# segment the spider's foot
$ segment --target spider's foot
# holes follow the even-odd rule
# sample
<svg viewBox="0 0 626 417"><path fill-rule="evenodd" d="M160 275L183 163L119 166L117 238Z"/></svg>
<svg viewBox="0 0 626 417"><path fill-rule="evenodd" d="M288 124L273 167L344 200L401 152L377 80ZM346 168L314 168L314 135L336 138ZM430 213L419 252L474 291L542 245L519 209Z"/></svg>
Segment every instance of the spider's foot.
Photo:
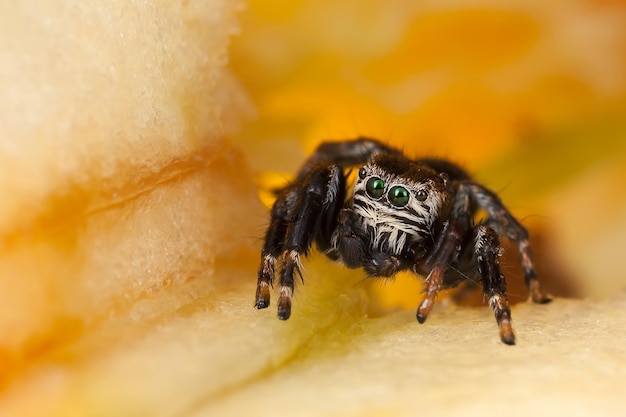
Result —
<svg viewBox="0 0 626 417"><path fill-rule="evenodd" d="M432 310L443 280L443 273L445 272L445 268L439 265L434 267L429 274L426 280L427 282L426 295L417 310L416 318L420 324L424 323Z"/></svg>
<svg viewBox="0 0 626 417"><path fill-rule="evenodd" d="M255 307L258 309L262 309L267 308L270 304L270 286L268 282L264 281L258 281L255 299Z"/></svg>
<svg viewBox="0 0 626 417"><path fill-rule="evenodd" d="M510 319L508 318L503 318L499 325L500 329L500 337L502 342L508 345L515 345L515 335L514 335Z"/></svg>
<svg viewBox="0 0 626 417"><path fill-rule="evenodd" d="M512 328L510 307L507 298L502 294L493 294L489 300L489 304L493 310L498 325L500 330L500 337L502 342L508 345L515 345L515 336Z"/></svg>
<svg viewBox="0 0 626 417"><path fill-rule="evenodd" d="M426 320L432 309L434 305L434 299L427 296L422 302L418 308L416 316L417 320L422 325Z"/></svg>
<svg viewBox="0 0 626 417"><path fill-rule="evenodd" d="M530 280L528 285L529 289L530 297L534 303L544 304L549 302L553 300L542 292L539 282L536 278Z"/></svg>
<svg viewBox="0 0 626 417"><path fill-rule="evenodd" d="M290 287L282 286L280 296L278 300L278 318L281 320L286 320L290 318L291 312L291 300L293 291Z"/></svg>

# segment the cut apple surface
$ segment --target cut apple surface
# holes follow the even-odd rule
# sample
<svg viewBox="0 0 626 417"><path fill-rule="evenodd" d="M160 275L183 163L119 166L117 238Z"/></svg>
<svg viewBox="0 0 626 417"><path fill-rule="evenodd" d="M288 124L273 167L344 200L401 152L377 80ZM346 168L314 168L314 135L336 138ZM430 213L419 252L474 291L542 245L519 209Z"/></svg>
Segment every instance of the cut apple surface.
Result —
<svg viewBox="0 0 626 417"><path fill-rule="evenodd" d="M36 4L0 4L0 404L1 416L298 416L481 415L622 415L626 349L626 275L621 257L626 240L625 148L624 7L620 2L527 2L496 5L492 2L368 1L359 6L328 0L275 1L249 0L246 5L226 0L167 2L130 1L102 4L40 0ZM481 295L460 307L442 294L426 324L417 324L414 310L422 296L421 278L402 273L394 282L366 279L362 271L345 269L314 251L304 264L304 282L298 282L289 321L276 319L275 292L269 309L253 309L256 274L273 188L285 184L320 140L348 138L363 134L376 136L412 154L452 157L497 191L530 230L541 277L556 299L546 306L526 303L514 247L502 259L508 281L517 346L501 345L493 318Z"/></svg>

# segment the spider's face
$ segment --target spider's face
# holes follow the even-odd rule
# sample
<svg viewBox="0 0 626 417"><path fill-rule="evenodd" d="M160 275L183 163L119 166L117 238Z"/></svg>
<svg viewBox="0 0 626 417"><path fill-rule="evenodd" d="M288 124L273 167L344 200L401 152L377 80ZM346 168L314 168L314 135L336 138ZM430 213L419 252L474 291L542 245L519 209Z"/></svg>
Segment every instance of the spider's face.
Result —
<svg viewBox="0 0 626 417"><path fill-rule="evenodd" d="M367 231L371 239L370 246L385 252L399 254L406 249L407 244L432 238L432 228L447 198L444 180L430 168L405 160L380 156L360 169L354 189L353 201L355 213L360 217L362 228Z"/></svg>

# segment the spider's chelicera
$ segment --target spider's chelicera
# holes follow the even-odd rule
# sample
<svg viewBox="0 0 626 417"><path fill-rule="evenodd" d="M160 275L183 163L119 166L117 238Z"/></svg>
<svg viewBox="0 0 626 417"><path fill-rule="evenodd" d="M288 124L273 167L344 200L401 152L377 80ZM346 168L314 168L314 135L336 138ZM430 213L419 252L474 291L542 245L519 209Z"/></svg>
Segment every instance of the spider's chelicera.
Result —
<svg viewBox="0 0 626 417"><path fill-rule="evenodd" d="M456 286L465 280L482 285L499 327L501 340L508 345L515 342L505 281L499 266L500 237L505 236L517 243L526 284L533 302L542 303L550 301L542 292L536 275L526 229L513 217L494 192L477 183L460 167L446 160L433 158L409 159L399 151L373 139L359 138L351 141L322 143L307 161L295 180L279 190L271 212L271 220L265 238L258 275L255 306L259 309L269 307L270 293L277 264L280 288L278 303L278 318L285 320L290 317L295 273L301 276L301 256L307 254L313 242L330 258L339 261L349 268L363 268L370 277L390 277L402 270L409 269L426 278L425 295L417 310L417 320L422 324L432 309L439 290ZM359 165L354 187L347 187L349 170ZM480 208L486 212L486 220L475 225L475 215Z"/></svg>

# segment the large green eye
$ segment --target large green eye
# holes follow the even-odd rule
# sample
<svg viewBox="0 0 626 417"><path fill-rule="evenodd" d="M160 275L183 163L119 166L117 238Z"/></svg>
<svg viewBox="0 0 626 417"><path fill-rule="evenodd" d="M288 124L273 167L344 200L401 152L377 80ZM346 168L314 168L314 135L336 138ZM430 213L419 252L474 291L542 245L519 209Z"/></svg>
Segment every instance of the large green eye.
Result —
<svg viewBox="0 0 626 417"><path fill-rule="evenodd" d="M394 186L389 190L388 197L389 202L393 205L397 207L403 207L407 205L409 201L409 191L405 188L401 186Z"/></svg>
<svg viewBox="0 0 626 417"><path fill-rule="evenodd" d="M372 198L377 199L382 196L384 192L385 184L383 180L377 177L372 177L367 181L366 186L366 191L368 195Z"/></svg>

